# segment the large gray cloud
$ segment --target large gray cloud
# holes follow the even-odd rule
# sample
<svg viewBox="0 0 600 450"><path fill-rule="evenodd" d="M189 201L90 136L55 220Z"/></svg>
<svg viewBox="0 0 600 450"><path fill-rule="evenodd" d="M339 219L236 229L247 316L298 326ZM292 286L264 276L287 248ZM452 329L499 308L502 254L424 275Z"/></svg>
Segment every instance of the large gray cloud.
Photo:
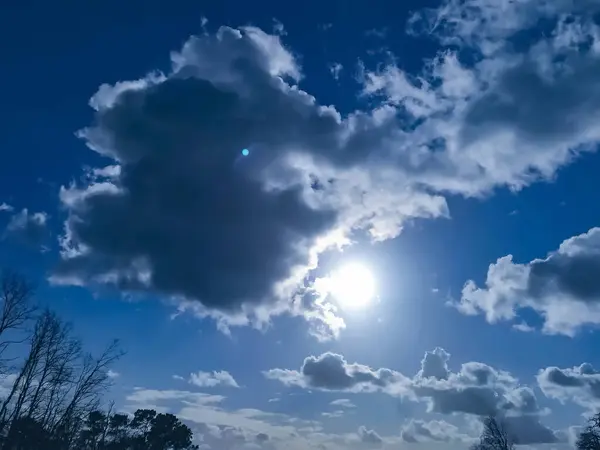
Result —
<svg viewBox="0 0 600 450"><path fill-rule="evenodd" d="M245 302L261 302L272 295L275 282L290 278L295 267L309 264L309 251L318 237L335 224L336 212L309 206L298 188L267 189L259 175L273 159L268 155L281 149L333 145L337 123L335 113L321 109L309 99L286 88L279 78L273 77L267 56L253 39L224 28L217 36L209 40L193 39L187 43L178 60L182 67L168 78L145 82L142 86L123 91L109 100L99 98L95 125L80 132L91 148L118 161L120 168L115 178L91 184L84 190L71 189L63 191L63 198L70 211L68 226L69 243L86 249L64 259L55 276L92 280L111 275L118 285L131 289L151 290L201 300L204 306L236 311ZM253 157L244 159L239 152L246 147L251 149ZM225 60L214 61L214 53L222 49Z"/></svg>
<svg viewBox="0 0 600 450"><path fill-rule="evenodd" d="M484 288L480 288L471 280L464 285L461 301L456 304L459 310L467 314L483 313L489 322L504 320L515 320L520 308L530 308L539 313L544 322L543 330L548 333L557 333L572 335L580 328L587 325L596 325L600 323L600 283L597 275L600 268L600 228L593 228L587 232L563 241L557 250L551 253L545 259L537 259L525 264L514 263L511 255L500 258L489 267Z"/></svg>
<svg viewBox="0 0 600 450"><path fill-rule="evenodd" d="M324 107L292 83L302 75L292 55L282 45L278 38L251 27L236 30L224 27L214 36L192 37L179 53L174 54L171 74L151 74L141 80L102 86L90 102L96 111L94 124L78 132L88 147L109 159L112 165L92 171L85 182L61 189L61 200L69 215L62 241L62 260L51 279L56 283L113 284L119 288L200 301L206 313L214 311L226 316L255 315L264 321L271 313L292 310L291 297L309 269L315 266L318 254L327 247L345 242L352 229L363 228L378 240L397 235L405 219L446 215L445 199L408 186L403 177L379 164L383 170L373 173L362 167L372 152L387 151L383 141L393 133L386 121L371 114L355 113L344 121L333 107ZM247 157L240 155L243 148L250 150ZM404 186L396 191L391 186Z"/></svg>

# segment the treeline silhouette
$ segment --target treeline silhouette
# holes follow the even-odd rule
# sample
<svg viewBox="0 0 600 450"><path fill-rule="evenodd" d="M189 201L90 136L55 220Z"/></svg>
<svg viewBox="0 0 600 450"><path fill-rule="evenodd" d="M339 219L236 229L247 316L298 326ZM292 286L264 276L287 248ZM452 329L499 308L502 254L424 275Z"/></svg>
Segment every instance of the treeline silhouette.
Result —
<svg viewBox="0 0 600 450"><path fill-rule="evenodd" d="M483 420L483 429L480 436L479 441L471 446L469 450L515 450L515 447L518 443L514 436L501 418L494 416L490 416ZM588 420L588 425L582 430L577 438L575 445L576 450L600 450L600 413L597 413Z"/></svg>
<svg viewBox="0 0 600 450"><path fill-rule="evenodd" d="M580 434L577 440L576 444L577 450L600 450L600 413L597 413L589 419L588 424Z"/></svg>
<svg viewBox="0 0 600 450"><path fill-rule="evenodd" d="M113 404L103 411L103 395L111 383L108 368L123 355L117 341L112 341L98 356L84 351L81 341L75 336L71 325L49 310L36 307L33 296L34 288L23 276L3 270L0 274L0 450L191 450L199 447L192 445L193 432L175 416L145 409L138 410L131 416L113 411Z"/></svg>

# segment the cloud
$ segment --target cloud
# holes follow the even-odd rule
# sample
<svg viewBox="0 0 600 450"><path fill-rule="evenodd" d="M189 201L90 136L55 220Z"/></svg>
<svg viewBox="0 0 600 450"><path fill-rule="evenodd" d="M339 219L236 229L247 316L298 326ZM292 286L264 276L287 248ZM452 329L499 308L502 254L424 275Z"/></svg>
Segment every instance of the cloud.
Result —
<svg viewBox="0 0 600 450"><path fill-rule="evenodd" d="M345 398L341 399L337 399L330 402L330 405L335 406L346 408L354 408L357 406L348 399L343 399Z"/></svg>
<svg viewBox="0 0 600 450"><path fill-rule="evenodd" d="M403 145L425 150L416 169L411 175L437 190L479 196L503 184L516 191L539 179L552 179L559 168L584 152L595 151L600 134L598 125L600 85L594 75L600 62L599 29L586 8L572 2L553 2L561 6L538 0L503 2L446 0L437 8L418 11L408 26L415 37L436 38L443 48L426 66L421 74L407 73L393 63L363 75L365 94L377 96L405 114L411 131L405 135ZM550 33L537 28L539 19L549 19L554 28ZM432 158L431 149L437 152Z"/></svg>
<svg viewBox="0 0 600 450"><path fill-rule="evenodd" d="M458 428L454 425L442 420L437 420L427 421L411 419L402 427L401 434L401 439L407 443L430 442L470 442L474 441L474 437L459 432Z"/></svg>
<svg viewBox="0 0 600 450"><path fill-rule="evenodd" d="M371 150L377 150L385 130L380 127L381 118L359 112L344 120L334 108L323 106L292 83L302 77L298 63L277 37L250 26L239 30L223 27L215 34L189 38L181 51L173 54L170 74L151 74L144 79L102 86L90 102L96 111L94 123L77 134L90 149L112 160L110 175L98 170L87 181L61 188L61 203L68 213L62 244L62 260L50 280L58 284L112 284L120 289L169 296L200 302L194 312L215 317L231 324L264 323L273 314L294 310L299 304L289 301L322 250L348 242L353 229L366 229L376 240L396 236L407 219L447 215L445 199L408 186L398 191L389 188L402 180L392 169L373 172L362 167ZM328 322L317 306L312 305L310 319ZM240 153L243 148L250 150L247 158Z"/></svg>
<svg viewBox="0 0 600 450"><path fill-rule="evenodd" d="M511 38L521 30L534 28L539 20L560 18L564 19L569 13L575 14L591 13L598 9L599 3L595 0L586 0L575 2L564 0L549 2L542 0L522 0L518 2L505 1L491 2L484 0L445 0L436 8L426 8L415 12L409 21L409 30L416 34L425 33L438 39L444 43L468 47L476 49L484 55L489 55L506 50L511 44Z"/></svg>
<svg viewBox="0 0 600 450"><path fill-rule="evenodd" d="M345 412L344 410L336 410L332 412L323 412L320 414L324 417L329 418L339 418L343 416L344 416Z"/></svg>
<svg viewBox="0 0 600 450"><path fill-rule="evenodd" d="M220 371L206 372L198 371L200 372L190 374L189 382L199 387L214 387L219 386L239 388L240 387L236 381L230 373L226 371Z"/></svg>
<svg viewBox="0 0 600 450"><path fill-rule="evenodd" d="M488 322L509 321L516 320L520 309L529 308L538 313L543 322L543 332L551 334L561 334L572 336L584 326L596 325L600 323L600 284L597 275L600 265L600 228L593 228L587 232L563 241L557 250L549 254L543 259L537 259L525 264L514 263L511 255L504 256L489 266L484 288L480 288L472 281L468 281L463 288L461 300L455 304L459 311L469 315L484 314Z"/></svg>
<svg viewBox="0 0 600 450"><path fill-rule="evenodd" d="M272 369L263 373L267 378L279 381L286 385L334 391L363 392L381 391L400 394L405 389L405 385L408 380L400 373L385 368L374 370L367 366L355 363L351 364L346 361L342 355L328 352L316 357L311 355L305 359L300 371L284 369Z"/></svg>
<svg viewBox="0 0 600 450"><path fill-rule="evenodd" d="M377 241L396 237L408 221L424 218L450 217L445 195L483 196L504 185L515 191L541 179L552 179L558 169L586 152L595 151L600 135L600 84L595 74L600 66L598 28L579 5L566 1L552 7L537 0L496 4L480 0L446 0L439 8L418 12L409 25L414 38L435 37L442 47L419 73L407 73L394 63L360 68L361 96L374 107L342 115L298 87L304 75L296 57L283 45L280 34L268 34L255 27L220 28L216 34L191 37L179 52L173 53L169 73L152 73L142 79L101 86L89 104L96 110L94 122L78 134L90 149L110 159L111 174L99 173L61 190L61 201L68 214L62 242L62 260L51 278L52 282L85 285L112 285L122 290L176 299L180 310L217 319L222 330L234 325L264 326L273 315L287 313L305 316L320 339L336 337L345 325L332 304L313 295L307 276L317 265L321 252L351 244L358 230ZM553 31L543 34L532 28L540 18L556 19ZM525 29L527 41L517 53L510 39ZM570 21L558 15L574 12Z"/></svg>
<svg viewBox="0 0 600 450"><path fill-rule="evenodd" d="M512 431L516 440L523 443L543 443L558 442L555 432L541 423L540 418L545 411L541 410L534 392L531 388L520 385L517 379L509 373L475 361L463 363L457 372L450 371L448 364L451 354L439 347L424 355L420 369L412 378L389 368L374 369L358 363L349 364L340 354L325 353L317 357L311 356L305 359L300 371L285 369L273 369L264 373L267 378L276 380L288 386L330 391L353 392L380 392L410 401L427 403L427 412L448 415L460 414L482 418L492 415L505 418L507 425ZM425 433L422 429L417 430L418 423L407 431L407 439L418 439L415 433ZM438 428L444 425L437 424Z"/></svg>
<svg viewBox="0 0 600 450"><path fill-rule="evenodd" d="M49 236L49 231L47 225L48 217L47 213L43 212L30 213L28 209L24 208L19 212L12 215L6 227L6 236L16 239L23 243L32 247L44 249L43 245ZM3 209L6 211L12 211L12 209Z"/></svg>
<svg viewBox="0 0 600 450"><path fill-rule="evenodd" d="M15 382L18 378L18 374L14 373L15 374L4 374L0 375L0 394L3 398L7 398L11 391Z"/></svg>
<svg viewBox="0 0 600 450"><path fill-rule="evenodd" d="M540 408L534 392L531 388L519 385L518 380L509 373L479 362L464 362L458 372L447 372L447 363L450 355L442 349L437 349L432 352L428 352L422 362L421 371L417 374L413 389L417 399L425 399L428 404L428 412L447 414L463 413L483 418L491 415L502 418L508 430L518 444L556 443L558 439L555 432L541 423L540 418L543 412ZM424 378L423 374L429 366L437 368L429 378ZM438 361L434 362L435 357Z"/></svg>
<svg viewBox="0 0 600 450"><path fill-rule="evenodd" d="M363 443L374 445L381 445L383 442L383 440L379 434L373 430L368 429L364 426L360 426L358 429L358 435L360 439Z"/></svg>
<svg viewBox="0 0 600 450"><path fill-rule="evenodd" d="M136 388L126 397L126 410L130 411L139 408L148 408L175 414L191 427L194 433L197 444L206 445L200 448L241 449L255 448L296 450L317 449L326 449L341 450L351 448L364 448L374 444L366 444L361 441L357 433L339 434L324 433L321 423L285 414L269 412L251 408L232 409L225 406L225 397L178 390L159 390ZM364 430L368 434L370 430Z"/></svg>
<svg viewBox="0 0 600 450"><path fill-rule="evenodd" d="M134 410L139 408L146 409L155 409L161 412L166 410L165 403L184 401L190 401L198 405L206 405L219 403L225 399L223 396L177 390L168 390L148 389L137 387L125 397L127 404L125 409Z"/></svg>
<svg viewBox="0 0 600 450"><path fill-rule="evenodd" d="M329 70L332 76L335 80L339 80L340 75L343 69L343 68L342 64L338 63L333 63L329 65Z"/></svg>
<svg viewBox="0 0 600 450"><path fill-rule="evenodd" d="M594 410L600 403L600 371L598 371L589 363L584 363L579 366L563 369L556 367L550 367L540 370L537 376L537 380L541 390L547 397L556 399L562 402L569 400L589 409Z"/></svg>
<svg viewBox="0 0 600 450"><path fill-rule="evenodd" d="M10 205L4 202L0 203L0 211L11 212L14 210L13 206Z"/></svg>
<svg viewBox="0 0 600 450"><path fill-rule="evenodd" d="M115 371L111 369L109 369L107 373L107 376L112 379L116 379L116 378L120 377L120 373Z"/></svg>
<svg viewBox="0 0 600 450"><path fill-rule="evenodd" d="M438 379L447 379L449 374L447 363L450 357L450 356L444 349L437 347L431 352L426 352L421 364L421 370L418 374L419 377L424 378L428 378L432 377Z"/></svg>
<svg viewBox="0 0 600 450"><path fill-rule="evenodd" d="M541 423L537 417L531 415L515 416L508 415L503 418L504 423L507 430L510 434L517 445L527 445L544 444L559 443L559 438L558 433L552 430Z"/></svg>

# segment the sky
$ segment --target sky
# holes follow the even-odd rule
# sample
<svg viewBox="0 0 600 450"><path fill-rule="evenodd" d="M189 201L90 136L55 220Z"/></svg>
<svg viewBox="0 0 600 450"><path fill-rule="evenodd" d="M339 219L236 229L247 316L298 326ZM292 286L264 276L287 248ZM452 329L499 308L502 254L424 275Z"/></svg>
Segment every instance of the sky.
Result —
<svg viewBox="0 0 600 450"><path fill-rule="evenodd" d="M145 407L175 413L190 425L202 449L280 449L465 448L477 439L483 416L501 416L521 447L568 449L587 417L600 407L600 210L597 206L600 128L600 1L592 0L307 1L293 6L283 2L110 1L59 5L33 0L5 7L0 18L3 66L0 141L0 263L36 281L38 300L70 321L89 349L97 351L115 337L127 353L112 369L110 397L123 412Z"/></svg>

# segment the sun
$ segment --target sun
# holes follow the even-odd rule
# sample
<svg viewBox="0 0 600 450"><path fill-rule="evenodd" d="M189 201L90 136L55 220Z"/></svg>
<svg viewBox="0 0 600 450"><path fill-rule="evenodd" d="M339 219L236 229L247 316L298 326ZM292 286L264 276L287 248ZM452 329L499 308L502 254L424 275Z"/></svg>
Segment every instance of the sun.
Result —
<svg viewBox="0 0 600 450"><path fill-rule="evenodd" d="M376 291L376 285L375 280L369 268L360 263L353 262L344 265L332 273L329 278L329 292L337 303L344 309L361 309L366 307L373 301Z"/></svg>

